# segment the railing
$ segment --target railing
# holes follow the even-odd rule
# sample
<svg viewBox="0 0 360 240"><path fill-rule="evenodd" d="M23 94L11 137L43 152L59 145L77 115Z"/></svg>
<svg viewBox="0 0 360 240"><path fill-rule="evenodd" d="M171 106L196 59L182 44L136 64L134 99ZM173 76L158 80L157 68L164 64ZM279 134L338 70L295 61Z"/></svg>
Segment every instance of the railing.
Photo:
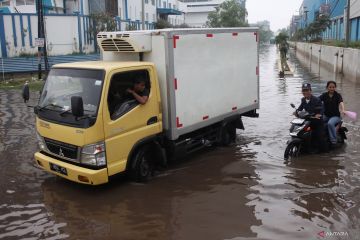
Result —
<svg viewBox="0 0 360 240"><path fill-rule="evenodd" d="M17 73L29 73L38 71L38 57L15 57L13 58L1 58L1 64L0 68L2 74ZM83 55L73 55L51 56L48 57L49 67L55 64L62 63L82 61L95 61L101 59L99 54L85 54ZM44 60L42 59L41 64L42 64L42 68L44 71Z"/></svg>

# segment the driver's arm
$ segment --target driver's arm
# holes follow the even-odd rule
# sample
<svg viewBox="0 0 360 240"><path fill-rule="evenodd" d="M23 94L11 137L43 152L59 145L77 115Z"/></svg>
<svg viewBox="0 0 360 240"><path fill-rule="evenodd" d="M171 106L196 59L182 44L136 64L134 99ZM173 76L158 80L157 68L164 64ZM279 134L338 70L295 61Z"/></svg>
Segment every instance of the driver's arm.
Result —
<svg viewBox="0 0 360 240"><path fill-rule="evenodd" d="M132 94L137 101L141 104L142 104L142 105L146 103L148 99L148 96L144 95L146 96L141 96L137 94L134 90L130 89L127 90L127 91Z"/></svg>

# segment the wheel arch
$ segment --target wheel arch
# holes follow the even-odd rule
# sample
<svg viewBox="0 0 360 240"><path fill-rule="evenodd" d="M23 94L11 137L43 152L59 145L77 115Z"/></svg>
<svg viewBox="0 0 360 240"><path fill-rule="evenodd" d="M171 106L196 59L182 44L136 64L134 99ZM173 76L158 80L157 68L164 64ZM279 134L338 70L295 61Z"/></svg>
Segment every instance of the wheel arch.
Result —
<svg viewBox="0 0 360 240"><path fill-rule="evenodd" d="M152 150L157 155L155 156L160 157L160 159L156 161L161 163L165 165L167 160L165 152L163 148L160 143L161 141L161 136L156 135L152 135L142 139L135 143L130 152L129 153L127 160L126 171L130 169L135 167L136 163L136 161L134 161L134 157L139 150L144 147L153 147Z"/></svg>

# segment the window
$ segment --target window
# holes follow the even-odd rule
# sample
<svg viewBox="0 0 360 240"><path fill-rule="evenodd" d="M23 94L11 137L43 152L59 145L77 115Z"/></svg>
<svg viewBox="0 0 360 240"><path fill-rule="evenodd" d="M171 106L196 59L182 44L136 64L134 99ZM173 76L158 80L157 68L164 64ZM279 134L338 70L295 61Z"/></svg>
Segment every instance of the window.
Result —
<svg viewBox="0 0 360 240"><path fill-rule="evenodd" d="M147 70L137 70L133 71L118 73L113 75L112 77L108 94L108 104L110 116L112 120L116 120L127 113L134 108L139 105L139 104L132 94L128 93L126 89L130 89L134 88L135 84L141 79L145 81L145 88L143 92L150 92L150 83L149 74Z"/></svg>
<svg viewBox="0 0 360 240"><path fill-rule="evenodd" d="M149 1L147 0L145 0L145 2L147 5Z"/></svg>
<svg viewBox="0 0 360 240"><path fill-rule="evenodd" d="M169 3L169 7L171 10L171 3Z"/></svg>
<svg viewBox="0 0 360 240"><path fill-rule="evenodd" d="M166 1L163 1L163 8L166 8Z"/></svg>

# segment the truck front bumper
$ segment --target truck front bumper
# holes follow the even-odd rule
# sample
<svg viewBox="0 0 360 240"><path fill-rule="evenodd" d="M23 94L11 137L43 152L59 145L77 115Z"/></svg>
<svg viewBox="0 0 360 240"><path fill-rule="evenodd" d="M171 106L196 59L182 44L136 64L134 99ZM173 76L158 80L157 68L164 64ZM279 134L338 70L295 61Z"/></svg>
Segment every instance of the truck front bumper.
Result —
<svg viewBox="0 0 360 240"><path fill-rule="evenodd" d="M103 184L108 182L108 175L107 168L96 170L89 169L64 162L58 160L45 155L37 151L34 156L37 166L38 166L46 171L67 179L72 181L84 184L95 185Z"/></svg>

